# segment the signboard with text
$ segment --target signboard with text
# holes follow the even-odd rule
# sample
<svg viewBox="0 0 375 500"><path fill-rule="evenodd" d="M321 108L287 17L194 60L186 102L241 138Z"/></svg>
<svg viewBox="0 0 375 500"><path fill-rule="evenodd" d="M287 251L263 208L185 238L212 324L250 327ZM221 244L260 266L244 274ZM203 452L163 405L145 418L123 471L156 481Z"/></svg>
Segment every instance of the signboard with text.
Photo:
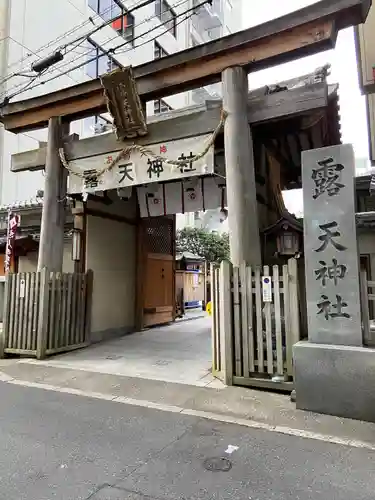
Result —
<svg viewBox="0 0 375 500"><path fill-rule="evenodd" d="M302 152L302 170L304 213L304 238L308 335L310 341L323 344L362 345L358 257L355 216L354 180L355 170L353 147L346 144Z"/></svg>
<svg viewBox="0 0 375 500"><path fill-rule="evenodd" d="M11 270L12 260L14 256L14 247L16 236L17 230L20 224L20 216L11 212L10 211L8 215L7 238L5 256L4 270L6 274Z"/></svg>
<svg viewBox="0 0 375 500"><path fill-rule="evenodd" d="M172 160L183 160L183 164L178 166L170 165L158 159L143 154L138 151L133 151L128 159L122 160L110 170L97 178L95 174L113 161L117 156L119 152L115 152L104 155L100 155L70 162L70 166L73 170L85 175L85 180L78 175L69 174L68 190L69 194L100 191L138 186L148 184L176 180L181 180L192 177L213 174L214 170L214 152L212 146L203 158L194 162L190 161L194 156L202 152L210 139L211 135L201 136L148 146L154 154Z"/></svg>

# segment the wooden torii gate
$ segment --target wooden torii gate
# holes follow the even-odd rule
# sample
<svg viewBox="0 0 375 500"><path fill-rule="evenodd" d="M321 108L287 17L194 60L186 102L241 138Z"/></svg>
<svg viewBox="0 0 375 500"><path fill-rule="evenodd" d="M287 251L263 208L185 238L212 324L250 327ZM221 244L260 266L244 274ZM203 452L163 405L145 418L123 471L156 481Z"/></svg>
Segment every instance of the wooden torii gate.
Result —
<svg viewBox="0 0 375 500"><path fill-rule="evenodd" d="M281 109L269 107L273 97L268 95L258 109L244 106L248 98L248 73L310 55L334 47L339 30L365 22L372 0L323 0L308 7L263 24L228 36L133 68L137 91L142 103L222 81L223 85L223 106L227 114L224 129L225 158L230 230L231 260L236 265L245 262L252 265L260 265L261 256L256 197L255 172L251 129L247 124L254 122L256 113L271 116ZM78 119L105 112L108 107L101 82L97 79L31 99L5 105L0 119L6 130L18 133L49 126L48 148L15 157L12 166L13 172L46 168L45 191L39 259L39 268L46 267L51 270L60 271L62 267L63 206L59 202L66 190L66 176L57 150L66 139L68 123ZM220 109L214 106L209 109L201 108L192 113L177 113L168 120L150 125L147 137L135 139L135 143L154 143L162 140L195 136L212 131L220 118ZM92 139L68 142L64 146L69 160L122 149L124 144L116 140L113 134ZM51 249L50 241L56 242Z"/></svg>
<svg viewBox="0 0 375 500"><path fill-rule="evenodd" d="M266 23L190 49L135 67L134 74L138 93L143 103L219 81L223 82L223 104L228 114L224 129L226 170L231 237L231 251L234 262L260 263L260 249L258 233L254 164L251 134L244 105L248 92L247 73L289 61L334 47L338 31L349 26L364 23L372 0L323 0L308 7ZM58 249L44 252L43 247L51 240L62 246L63 227L62 206L56 202L64 193L66 181L57 151L68 124L74 120L106 111L106 99L99 79L23 101L9 104L3 108L1 118L6 130L18 133L49 125L49 142L46 155L45 213L42 226L41 245L42 264L56 271L62 268L62 252ZM29 165L22 165L13 171L27 170ZM43 168L44 161L38 167Z"/></svg>

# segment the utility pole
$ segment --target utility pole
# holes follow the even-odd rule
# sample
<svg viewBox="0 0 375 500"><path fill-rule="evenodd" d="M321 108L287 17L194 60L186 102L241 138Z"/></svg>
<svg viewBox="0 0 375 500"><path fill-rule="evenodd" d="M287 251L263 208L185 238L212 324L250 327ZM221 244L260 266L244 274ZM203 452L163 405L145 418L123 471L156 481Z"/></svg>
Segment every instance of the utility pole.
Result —
<svg viewBox="0 0 375 500"><path fill-rule="evenodd" d="M223 71L222 75L223 93L223 108L228 113L224 127L224 137L227 193L228 215L231 261L235 267L244 262L248 265L257 266L261 265L261 252L256 191L255 172L252 137L247 115L248 83L247 74L242 67L230 67Z"/></svg>
<svg viewBox="0 0 375 500"><path fill-rule="evenodd" d="M59 153L59 149L63 143L64 136L67 137L68 131L68 126L62 126L61 121L61 117L53 117L49 119L47 153L45 171L44 200L43 206L38 261L38 272L47 267L48 271L62 272L64 247L65 204L65 200L67 189L67 172L61 163Z"/></svg>

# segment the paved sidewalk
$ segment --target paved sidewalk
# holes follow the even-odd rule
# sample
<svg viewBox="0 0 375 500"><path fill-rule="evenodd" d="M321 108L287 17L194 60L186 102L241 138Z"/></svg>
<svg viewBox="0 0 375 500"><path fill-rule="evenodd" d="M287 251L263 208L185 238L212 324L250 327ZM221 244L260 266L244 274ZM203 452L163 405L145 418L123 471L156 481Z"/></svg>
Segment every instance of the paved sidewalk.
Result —
<svg viewBox="0 0 375 500"><path fill-rule="evenodd" d="M1 360L0 365L0 380L7 381L13 384L33 386L105 399L164 410L202 416L207 418L267 429L286 434L309 437L323 441L328 441L375 449L375 424L374 424L299 411L286 395L234 387L212 388L178 384L169 382L91 372L50 366L47 362L39 362L31 360Z"/></svg>
<svg viewBox="0 0 375 500"><path fill-rule="evenodd" d="M167 325L153 328L89 346L90 347L47 358L46 363L51 367L90 371L105 374L133 377L200 386L219 385L211 373L212 360L211 343L211 321L207 314L203 317L196 314L188 316L193 320L185 320Z"/></svg>

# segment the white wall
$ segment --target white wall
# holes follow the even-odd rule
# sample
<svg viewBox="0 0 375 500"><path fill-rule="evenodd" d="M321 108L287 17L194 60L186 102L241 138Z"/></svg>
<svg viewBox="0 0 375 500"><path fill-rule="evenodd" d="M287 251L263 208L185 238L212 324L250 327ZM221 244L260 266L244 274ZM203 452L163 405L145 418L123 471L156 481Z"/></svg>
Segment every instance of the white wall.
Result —
<svg viewBox="0 0 375 500"><path fill-rule="evenodd" d="M38 252L31 252L24 256L19 256L18 271L21 272L36 272L37 268L38 256ZM72 249L71 242L66 242L64 246L63 267L63 272L70 273L74 272L74 263L71 258Z"/></svg>
<svg viewBox="0 0 375 500"><path fill-rule="evenodd" d="M136 261L136 232L135 227L128 224L93 216L87 216L87 236L86 263L87 269L92 269L94 274L92 309L92 320L91 329L95 338L95 333L107 334L116 333L126 333L135 329Z"/></svg>

